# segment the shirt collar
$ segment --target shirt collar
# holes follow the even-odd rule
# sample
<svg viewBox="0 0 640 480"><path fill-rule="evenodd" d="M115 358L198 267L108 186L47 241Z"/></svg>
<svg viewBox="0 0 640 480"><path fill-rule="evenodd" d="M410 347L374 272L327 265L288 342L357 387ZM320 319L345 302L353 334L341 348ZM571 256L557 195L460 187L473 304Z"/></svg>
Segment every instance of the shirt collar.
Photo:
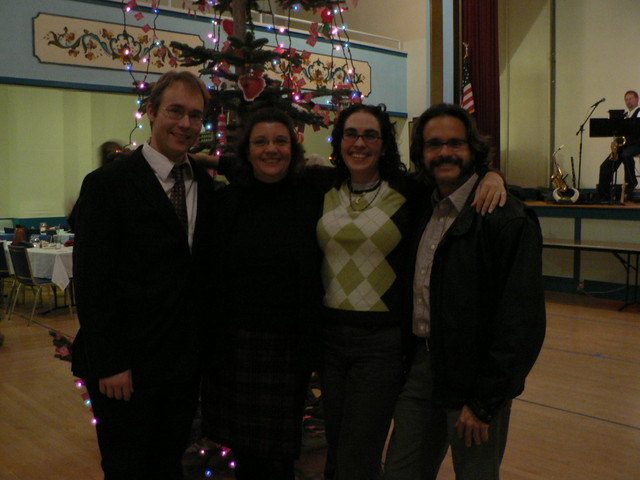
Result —
<svg viewBox="0 0 640 480"><path fill-rule="evenodd" d="M171 171L175 164L164 155L156 150L147 142L145 142L142 149L142 153L149 164L154 171L163 182L165 182L169 179ZM193 178L193 171L187 155L185 155L185 162L186 166L184 170L185 178Z"/></svg>
<svg viewBox="0 0 640 480"><path fill-rule="evenodd" d="M478 179L478 176L475 172L467 181L446 198L452 203L455 209L459 212L462 210ZM440 194L438 189L436 188L433 193L432 198L432 202L434 206L441 201L444 200Z"/></svg>

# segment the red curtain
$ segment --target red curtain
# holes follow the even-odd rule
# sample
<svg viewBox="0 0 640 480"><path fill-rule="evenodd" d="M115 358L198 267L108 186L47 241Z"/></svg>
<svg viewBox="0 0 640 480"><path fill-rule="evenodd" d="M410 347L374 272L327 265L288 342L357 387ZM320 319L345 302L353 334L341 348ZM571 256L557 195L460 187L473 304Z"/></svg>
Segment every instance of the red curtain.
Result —
<svg viewBox="0 0 640 480"><path fill-rule="evenodd" d="M462 37L461 41L469 44L469 52L471 59L471 77L476 111L475 115L478 127L481 133L491 138L495 153L493 159L494 166L499 168L500 158L500 102L499 79L498 11L498 0L461 0L462 12ZM460 44L461 52L465 51Z"/></svg>

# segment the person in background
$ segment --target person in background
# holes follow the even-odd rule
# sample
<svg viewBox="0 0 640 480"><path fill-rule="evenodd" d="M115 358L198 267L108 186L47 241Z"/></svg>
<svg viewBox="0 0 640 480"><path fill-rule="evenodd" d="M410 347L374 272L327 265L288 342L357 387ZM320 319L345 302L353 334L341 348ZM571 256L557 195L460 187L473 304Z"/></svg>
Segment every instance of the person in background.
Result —
<svg viewBox="0 0 640 480"><path fill-rule="evenodd" d="M124 148L119 141L110 140L112 141L107 141L101 144L98 149L99 161L99 168L107 164L124 157L130 153L130 151ZM77 203L76 201L68 212L67 219L68 223L72 231L74 230L77 213L76 209Z"/></svg>
<svg viewBox="0 0 640 480"><path fill-rule="evenodd" d="M400 159L393 122L383 106L356 104L340 113L332 133L332 162L335 166L331 183L325 185L322 212L317 225L318 242L324 254L321 273L324 289L322 392L328 447L325 477L334 480L371 480L379 477L384 444L389 430L392 412L404 379L402 320L409 310L402 287L408 268L409 241L419 199L424 198L426 186L419 184L406 170ZM492 211L500 201L505 189L502 177L491 171L479 191L479 208Z"/></svg>
<svg viewBox="0 0 640 480"><path fill-rule="evenodd" d="M541 349L545 332L545 309L542 279L542 235L535 213L510 195L504 207L487 216L478 215L472 203L480 178L488 170L490 145L478 132L473 119L461 106L441 103L430 108L419 118L412 138L411 159L423 180L437 186L422 212L411 251L413 260L413 311L411 328L415 345L412 365L394 412L394 426L385 466L385 480L434 480L450 445L457 480L499 479L499 469L506 445L512 399L523 391L525 380Z"/></svg>
<svg viewBox="0 0 640 480"><path fill-rule="evenodd" d="M129 150L125 150L123 146L119 142L111 140L101 144L98 150L100 158L100 167L101 167L118 159L117 154L126 152L129 153Z"/></svg>
<svg viewBox="0 0 640 480"><path fill-rule="evenodd" d="M187 444L198 398L199 379L200 293L202 256L210 233L203 226L213 189L213 180L188 157L187 151L197 141L208 100L208 93L203 83L191 73L171 71L162 75L153 88L147 109L151 125L151 138L125 161L110 163L89 174L84 180L78 202L75 226L74 275L80 329L73 344L72 373L85 381L96 420L96 428L102 460L101 464L107 480L182 479L181 458Z"/></svg>
<svg viewBox="0 0 640 480"><path fill-rule="evenodd" d="M640 126L631 134L625 135L623 145L618 145L616 138L611 146L612 153L600 166L599 182L597 190L602 200L610 200L612 192L614 174L622 163L624 166L624 176L625 182L624 195L625 199L632 200L633 193L638 184L635 165L635 157L640 154ZM626 91L624 97L625 105L627 109L624 113L624 118L640 122L640 116L639 97L637 92L633 90Z"/></svg>
<svg viewBox="0 0 640 480"><path fill-rule="evenodd" d="M206 353L202 392L203 431L207 438L231 448L236 463L235 476L237 480L294 480L294 461L300 453L303 413L309 377L318 359L319 341L317 333L322 289L319 276L320 252L315 240L315 222L320 196L301 182L297 173L305 158L290 116L276 109L259 110L243 122L244 130L238 141L235 170L228 175L234 182L216 193L208 221L216 226L209 261L217 275L209 277L208 290L215 317L207 319L210 331L206 336Z"/></svg>

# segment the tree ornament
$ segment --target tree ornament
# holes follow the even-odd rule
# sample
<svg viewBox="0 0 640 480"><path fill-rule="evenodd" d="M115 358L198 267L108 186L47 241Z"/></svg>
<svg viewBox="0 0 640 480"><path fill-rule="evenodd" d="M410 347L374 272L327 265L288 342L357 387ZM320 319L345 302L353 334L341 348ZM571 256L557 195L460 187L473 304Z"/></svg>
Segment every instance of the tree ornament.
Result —
<svg viewBox="0 0 640 480"><path fill-rule="evenodd" d="M320 13L322 21L325 24L332 24L333 22L334 14L333 16L333 11L329 8L323 8Z"/></svg>
<svg viewBox="0 0 640 480"><path fill-rule="evenodd" d="M225 19L222 21L222 25L223 29L228 36L232 36L234 33L234 24L233 20Z"/></svg>
<svg viewBox="0 0 640 480"><path fill-rule="evenodd" d="M241 74L238 80L239 88L242 90L244 99L251 102L257 98L264 90L266 86L265 78L264 80L262 71L254 70L250 73Z"/></svg>
<svg viewBox="0 0 640 480"><path fill-rule="evenodd" d="M226 114L222 113L218 116L217 123L217 133L218 141L219 145L224 146L227 144L226 132L227 128L227 119Z"/></svg>
<svg viewBox="0 0 640 480"><path fill-rule="evenodd" d="M322 26L320 29L320 33L329 39L331 37L332 25L334 17L333 11L329 8L323 8L320 13L322 21Z"/></svg>

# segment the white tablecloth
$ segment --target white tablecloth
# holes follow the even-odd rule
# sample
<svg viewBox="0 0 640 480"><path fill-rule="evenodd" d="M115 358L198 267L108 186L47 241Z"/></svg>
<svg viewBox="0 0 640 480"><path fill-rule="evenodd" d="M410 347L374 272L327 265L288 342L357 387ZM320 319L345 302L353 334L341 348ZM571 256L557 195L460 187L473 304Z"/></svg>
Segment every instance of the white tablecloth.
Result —
<svg viewBox="0 0 640 480"><path fill-rule="evenodd" d="M28 249L29 257L34 277L51 278L52 282L64 290L69 285L69 279L73 277L72 268L72 257L73 247L63 247L59 248L34 248Z"/></svg>
<svg viewBox="0 0 640 480"><path fill-rule="evenodd" d="M34 277L47 278L51 278L52 282L64 290L69 284L72 277L72 257L73 247L62 247L60 248L28 248L28 253L33 275ZM7 244L5 243L5 252L10 270L13 274L13 268L10 259Z"/></svg>

